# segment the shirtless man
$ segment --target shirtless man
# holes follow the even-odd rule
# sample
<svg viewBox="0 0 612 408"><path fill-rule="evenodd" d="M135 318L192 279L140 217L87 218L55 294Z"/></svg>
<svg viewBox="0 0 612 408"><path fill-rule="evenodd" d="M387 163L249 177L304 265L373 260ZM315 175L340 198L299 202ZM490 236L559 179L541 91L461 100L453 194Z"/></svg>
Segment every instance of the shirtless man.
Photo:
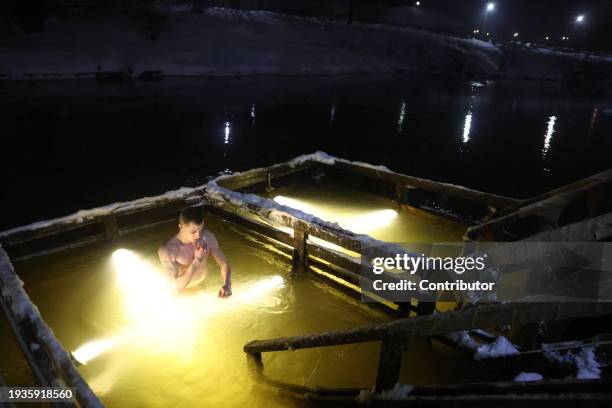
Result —
<svg viewBox="0 0 612 408"><path fill-rule="evenodd" d="M181 212L179 218L179 232L159 248L158 253L163 268L175 285L177 293L181 293L187 287L196 285L206 277L207 272L208 256L211 255L219 266L224 285L218 291L219 297L231 296L231 269L212 232L204 229L204 219L201 209L190 207Z"/></svg>

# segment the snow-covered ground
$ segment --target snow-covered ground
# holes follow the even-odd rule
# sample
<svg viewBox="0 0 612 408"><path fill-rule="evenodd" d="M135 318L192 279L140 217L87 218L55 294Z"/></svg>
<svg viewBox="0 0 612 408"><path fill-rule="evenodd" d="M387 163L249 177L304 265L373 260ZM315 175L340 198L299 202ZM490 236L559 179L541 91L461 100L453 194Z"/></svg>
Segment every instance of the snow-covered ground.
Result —
<svg viewBox="0 0 612 408"><path fill-rule="evenodd" d="M101 74L116 73L120 77L147 75L192 76L283 75L368 73L387 73L411 71L463 74L467 76L541 79L592 78L612 81L612 56L587 56L519 44L500 46L477 40L451 37L415 29L372 24L333 22L310 18L285 15L267 11L242 11L218 8L205 9L203 13L193 13L189 7L174 7L157 16L144 18L136 15L60 9L47 16L42 32L35 34L26 34L9 18L0 16L0 75L0 79L58 79L91 78Z"/></svg>

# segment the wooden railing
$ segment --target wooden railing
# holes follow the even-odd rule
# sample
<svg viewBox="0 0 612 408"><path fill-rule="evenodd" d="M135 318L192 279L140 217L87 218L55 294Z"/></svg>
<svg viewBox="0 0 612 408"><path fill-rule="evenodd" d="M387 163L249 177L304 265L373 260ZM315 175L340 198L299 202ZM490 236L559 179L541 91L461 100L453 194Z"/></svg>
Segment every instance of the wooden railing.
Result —
<svg viewBox="0 0 612 408"><path fill-rule="evenodd" d="M376 390L380 391L392 388L398 382L401 362L401 355L411 341L419 338L436 336L453 332L511 324L524 324L556 321L582 317L593 317L612 314L612 303L607 302L593 303L520 303L494 304L468 308L457 311L396 320L385 323L357 328L296 336L252 341L243 346L255 377L263 376L263 366L262 353L351 344L378 341L382 342L377 373Z"/></svg>

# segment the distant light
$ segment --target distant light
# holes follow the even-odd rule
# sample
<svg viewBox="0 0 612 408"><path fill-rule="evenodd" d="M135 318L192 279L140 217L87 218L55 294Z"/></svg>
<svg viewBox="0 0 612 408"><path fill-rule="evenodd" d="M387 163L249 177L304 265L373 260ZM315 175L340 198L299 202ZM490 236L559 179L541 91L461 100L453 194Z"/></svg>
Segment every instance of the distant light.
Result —
<svg viewBox="0 0 612 408"><path fill-rule="evenodd" d="M547 36L546 35L545 40L549 40L550 38L551 37Z"/></svg>
<svg viewBox="0 0 612 408"><path fill-rule="evenodd" d="M491 2L486 5L486 11L489 12L494 11L495 9L495 3Z"/></svg>
<svg viewBox="0 0 612 408"><path fill-rule="evenodd" d="M519 36L519 34L520 33L516 32L513 34L513 38L514 36L515 38Z"/></svg>
<svg viewBox="0 0 612 408"><path fill-rule="evenodd" d="M420 1L416 1L415 4L417 7L421 5L421 2Z"/></svg>
<svg viewBox="0 0 612 408"><path fill-rule="evenodd" d="M488 32L487 31L486 36L490 36L490 33Z"/></svg>
<svg viewBox="0 0 612 408"><path fill-rule="evenodd" d="M578 23L580 23L584 22L585 18L585 16L581 14L577 16L575 21Z"/></svg>
<svg viewBox="0 0 612 408"><path fill-rule="evenodd" d="M474 29L473 32L474 34L478 34L480 32L479 29Z"/></svg>

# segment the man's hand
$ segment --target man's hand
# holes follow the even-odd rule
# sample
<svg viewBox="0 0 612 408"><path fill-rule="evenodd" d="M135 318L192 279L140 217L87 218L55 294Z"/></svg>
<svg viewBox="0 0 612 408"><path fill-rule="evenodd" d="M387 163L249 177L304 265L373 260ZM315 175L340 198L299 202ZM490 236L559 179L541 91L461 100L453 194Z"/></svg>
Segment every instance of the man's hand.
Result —
<svg viewBox="0 0 612 408"><path fill-rule="evenodd" d="M228 297L232 295L231 286L229 285L224 285L219 289L218 296L222 298L224 297Z"/></svg>
<svg viewBox="0 0 612 408"><path fill-rule="evenodd" d="M201 262L206 255L207 255L208 249L206 245L202 242L200 241L196 241L195 246L194 256L194 260L197 262Z"/></svg>

